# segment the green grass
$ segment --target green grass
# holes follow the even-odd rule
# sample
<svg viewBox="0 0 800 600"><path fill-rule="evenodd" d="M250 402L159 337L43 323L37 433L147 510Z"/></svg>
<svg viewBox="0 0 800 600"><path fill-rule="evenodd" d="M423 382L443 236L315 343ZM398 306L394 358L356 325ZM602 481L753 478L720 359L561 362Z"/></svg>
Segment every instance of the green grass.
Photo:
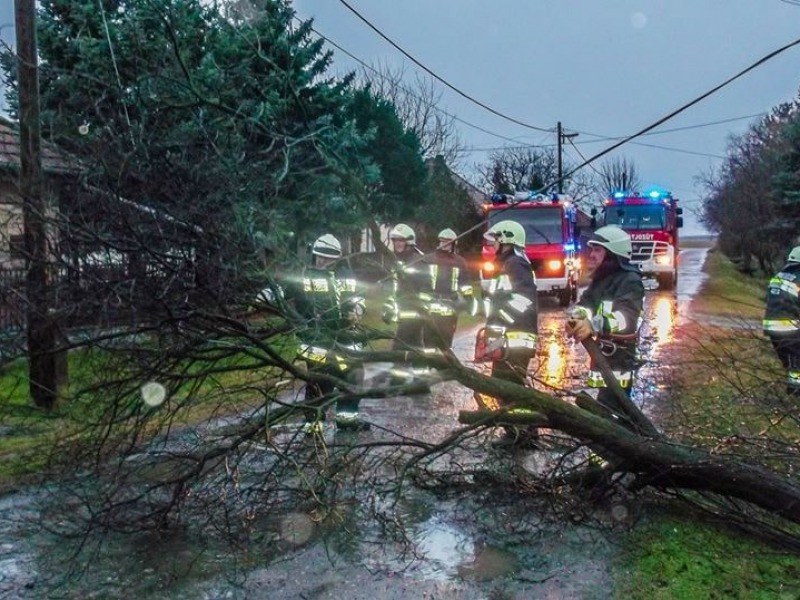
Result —
<svg viewBox="0 0 800 600"><path fill-rule="evenodd" d="M705 269L709 276L703 287L702 293L692 300L691 308L694 313L715 315L729 318L762 319L764 308L764 301L767 279L755 279L738 272L730 261L716 249L712 249L708 254Z"/></svg>
<svg viewBox="0 0 800 600"><path fill-rule="evenodd" d="M751 600L792 599L800 598L800 558L771 548L765 544L720 527L675 515L663 514L638 526L627 541L626 548L618 559L614 590L615 598L658 600L687 599L725 599L738 598Z"/></svg>
<svg viewBox="0 0 800 600"><path fill-rule="evenodd" d="M763 337L757 324L763 313L762 297L767 281L751 279L737 273L729 261L716 251L710 252L706 267L708 279L692 304L693 315L701 313L695 322L683 325L669 354L669 397L663 401L673 409L661 424L671 438L724 452L737 453L784 472L792 472L779 449L773 456L757 441L769 438L784 448L798 448L800 433L795 407L782 396L784 374L767 340ZM627 599L718 598L767 599L800 598L800 557L779 551L756 539L722 527L678 504L669 509L651 506L646 518L627 535L614 570L614 597ZM702 316L750 319L750 327L723 327L711 325Z"/></svg>

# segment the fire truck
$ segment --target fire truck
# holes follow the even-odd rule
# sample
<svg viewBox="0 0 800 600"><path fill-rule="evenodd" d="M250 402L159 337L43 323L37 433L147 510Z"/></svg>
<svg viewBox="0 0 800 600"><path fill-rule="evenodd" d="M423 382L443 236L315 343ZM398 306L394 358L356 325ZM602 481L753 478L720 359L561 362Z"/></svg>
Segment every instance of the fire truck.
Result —
<svg viewBox="0 0 800 600"><path fill-rule="evenodd" d="M678 276L679 230L683 225L682 208L678 207L678 199L672 197L671 193L658 190L653 190L643 195L619 191L604 201L602 221L603 225L616 224L630 234L633 247L632 262L639 265L644 275L657 278L660 289L672 290L676 287ZM597 214L596 209L592 209L593 217Z"/></svg>
<svg viewBox="0 0 800 600"><path fill-rule="evenodd" d="M526 234L526 254L532 266L539 294L556 296L561 306L566 306L577 298L580 267L577 217L581 214L567 196L555 194L551 196L537 195L527 192L518 192L514 194L492 194L491 203L483 206L488 228L500 221L508 219L516 221L524 227ZM494 247L486 240L482 248L481 280L484 285L495 275L499 267L494 260Z"/></svg>

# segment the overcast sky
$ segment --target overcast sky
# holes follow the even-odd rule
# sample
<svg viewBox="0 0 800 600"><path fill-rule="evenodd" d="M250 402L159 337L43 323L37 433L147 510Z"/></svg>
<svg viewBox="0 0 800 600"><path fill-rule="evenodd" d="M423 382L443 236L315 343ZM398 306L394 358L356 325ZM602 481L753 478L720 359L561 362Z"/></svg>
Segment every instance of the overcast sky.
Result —
<svg viewBox="0 0 800 600"><path fill-rule="evenodd" d="M491 0L346 0L357 12L419 62L465 94L503 114L538 128L553 129L559 120L568 131L582 132L574 141L581 153L588 157L611 145L596 136L623 136L638 131L719 84L771 52L800 37L800 0ZM633 159L645 185L658 185L672 191L689 208L702 192L695 184L696 177L720 162L730 135L743 132L758 114L795 97L800 86L800 49L797 45L659 127L665 130L733 119L726 123L643 137L637 141L662 148L628 144L613 153ZM294 0L298 16L313 19L315 29L359 59L372 64L406 65L410 79L419 68L381 37L338 0ZM459 123L463 139L473 149L469 163L485 161L489 149L511 144L505 137L531 144L555 143L555 133L538 132L502 119L443 86L442 108L462 119L498 135L494 136ZM336 68L354 68L357 62L334 48ZM579 161L578 153L567 146L568 159ZM687 215L687 230L695 229L694 219Z"/></svg>
<svg viewBox="0 0 800 600"><path fill-rule="evenodd" d="M349 5L414 58L464 94L513 119L541 129L553 130L559 120L569 132L581 132L574 140L582 155L592 156L611 144L599 137L627 135L649 125L775 50L800 37L800 0L345 0ZM636 141L658 147L629 144L613 152L634 160L644 185L658 185L672 191L690 209L701 193L694 180L719 162L731 134L742 133L755 118L777 104L794 98L800 86L800 45L777 56L658 128L694 128L646 136ZM299 18L314 18L314 29L365 63L405 67L409 80L422 70L382 38L338 0L294 0ZM555 133L538 131L503 119L442 85L441 108L484 131L458 123L460 134L471 150L464 167L485 161L491 149L513 144L555 144ZM13 42L13 1L0 0L0 36ZM334 48L334 69L343 73L359 66L355 60ZM574 162L581 159L568 145L565 156ZM688 230L696 229L691 216L687 214Z"/></svg>

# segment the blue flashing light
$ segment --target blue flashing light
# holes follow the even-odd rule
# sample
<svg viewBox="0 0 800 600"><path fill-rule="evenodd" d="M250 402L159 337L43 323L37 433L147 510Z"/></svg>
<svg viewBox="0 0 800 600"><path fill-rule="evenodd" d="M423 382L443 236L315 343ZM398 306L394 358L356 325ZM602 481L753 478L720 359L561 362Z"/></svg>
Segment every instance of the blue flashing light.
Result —
<svg viewBox="0 0 800 600"><path fill-rule="evenodd" d="M653 190L649 192L649 196L654 199L657 199L661 197L661 193L657 190Z"/></svg>
<svg viewBox="0 0 800 600"><path fill-rule="evenodd" d="M617 199L623 198L626 196L625 192L621 191L617 191L613 193L613 197Z"/></svg>
<svg viewBox="0 0 800 600"><path fill-rule="evenodd" d="M573 243L567 243L563 245L564 250L567 251L571 251L575 250L575 244Z"/></svg>

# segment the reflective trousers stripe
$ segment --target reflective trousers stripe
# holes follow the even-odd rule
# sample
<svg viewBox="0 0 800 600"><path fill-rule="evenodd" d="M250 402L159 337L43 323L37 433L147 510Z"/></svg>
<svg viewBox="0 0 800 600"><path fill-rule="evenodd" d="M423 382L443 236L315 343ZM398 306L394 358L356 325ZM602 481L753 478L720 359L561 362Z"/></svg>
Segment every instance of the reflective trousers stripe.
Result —
<svg viewBox="0 0 800 600"><path fill-rule="evenodd" d="M621 387L624 389L631 387L633 379L633 371L613 371L614 376ZM587 383L588 387L593 388L602 388L606 387L606 384L601 373L593 370L589 372Z"/></svg>

